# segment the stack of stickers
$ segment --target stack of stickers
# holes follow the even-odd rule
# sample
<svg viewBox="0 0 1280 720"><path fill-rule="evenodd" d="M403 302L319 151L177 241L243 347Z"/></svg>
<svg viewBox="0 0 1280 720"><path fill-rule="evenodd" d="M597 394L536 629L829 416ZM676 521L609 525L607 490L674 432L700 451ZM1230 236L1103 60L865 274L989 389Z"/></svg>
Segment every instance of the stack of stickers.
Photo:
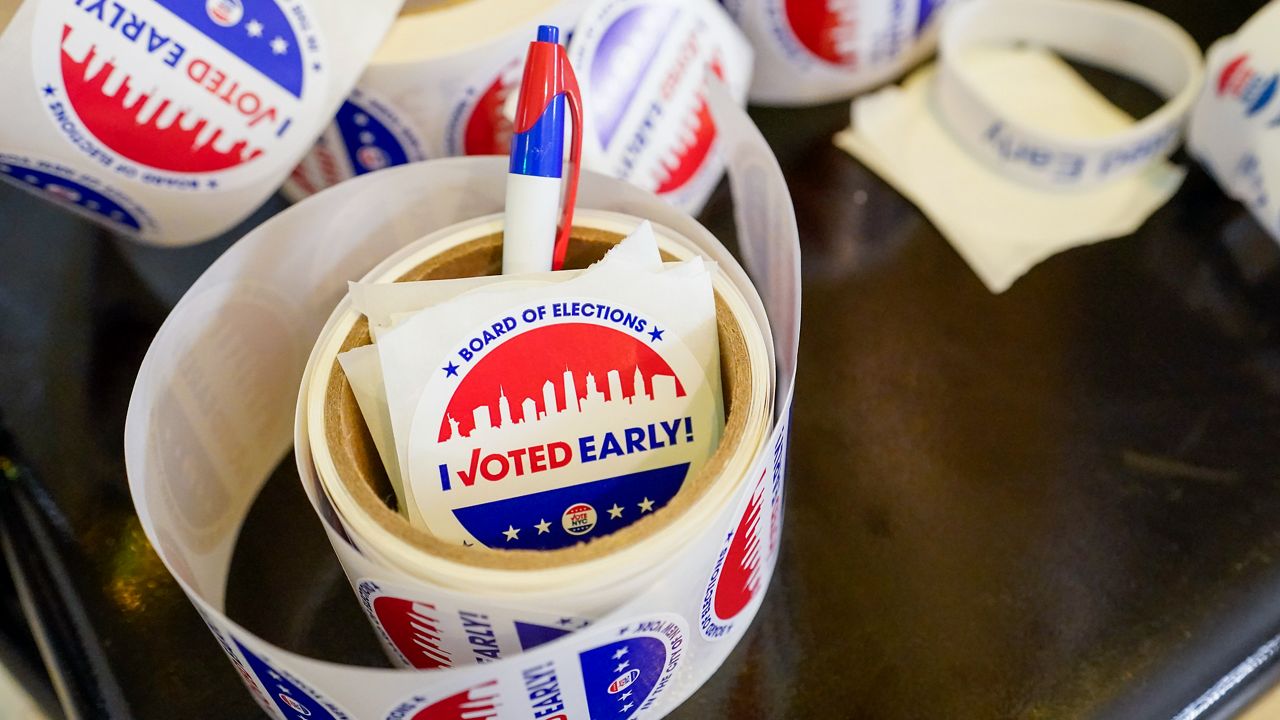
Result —
<svg viewBox="0 0 1280 720"><path fill-rule="evenodd" d="M575 243L580 264L585 252L604 256L584 269L511 276L486 276L424 281L351 283L346 318L363 318L360 332L335 332L317 348L321 360L333 351L338 367L309 388L306 411L314 419L313 452L339 459L325 485L346 520L360 527L360 505L342 501L364 482L375 486L411 527L446 547L555 551L603 538L660 513L682 493L705 496L730 460L712 461L725 433L725 403L734 387L742 398L732 444L757 441L767 429L769 393L752 393L750 381L721 380L722 354L742 372L770 373L764 336L733 323L723 349L717 303L731 316L749 317L745 302L713 264L666 237L662 251L678 260L665 262L652 225L637 219L588 213L577 225L611 226L613 232L586 229ZM442 232L428 247L426 264L445 276L470 273L492 259L501 219L486 218ZM359 413L341 409L341 383L347 383ZM412 259L410 277L421 276L424 259Z"/></svg>

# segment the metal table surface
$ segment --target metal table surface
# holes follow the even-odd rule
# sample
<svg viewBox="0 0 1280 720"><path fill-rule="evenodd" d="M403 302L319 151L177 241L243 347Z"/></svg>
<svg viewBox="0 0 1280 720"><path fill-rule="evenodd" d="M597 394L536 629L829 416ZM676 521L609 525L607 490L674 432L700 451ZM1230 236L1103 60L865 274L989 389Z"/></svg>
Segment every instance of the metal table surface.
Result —
<svg viewBox="0 0 1280 720"><path fill-rule="evenodd" d="M752 111L780 157L796 200L804 254L804 320L782 558L765 603L748 635L716 676L673 716L679 718L1153 718L1222 716L1275 671L1266 643L1280 631L1280 345L1280 250L1197 168L1175 198L1133 236L1067 252L1044 263L1002 295L992 297L922 214L869 171L831 145L830 136L847 123L847 103L809 109ZM0 414L14 441L0 441L0 456L24 460L7 468L0 509L7 557L29 620L70 715L89 718L261 718L222 653L143 537L127 491L121 437L129 390L147 344L180 292L244 229L284 206L278 198L227 237L190 249L163 252L119 241L6 186L0 190ZM254 505L234 558L227 603L233 617L280 645L328 659L386 664L286 459ZM1238 26L1257 6L1168 0L1154 4L1206 43ZM1128 83L1093 72L1088 77L1131 110L1150 109L1151 97ZM723 186L702 217L714 233L732 237L731 209Z"/></svg>

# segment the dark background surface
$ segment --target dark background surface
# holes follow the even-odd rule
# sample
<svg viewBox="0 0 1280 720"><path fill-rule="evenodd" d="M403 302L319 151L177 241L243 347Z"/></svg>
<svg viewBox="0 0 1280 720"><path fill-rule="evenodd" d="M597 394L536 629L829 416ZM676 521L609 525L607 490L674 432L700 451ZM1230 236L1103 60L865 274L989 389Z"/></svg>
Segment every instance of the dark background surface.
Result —
<svg viewBox="0 0 1280 720"><path fill-rule="evenodd" d="M1067 252L1040 265L1001 296L991 296L921 213L870 172L831 145L830 136L847 124L847 102L812 109L752 111L782 161L796 201L804 255L804 320L782 559L761 614L720 672L674 718L1170 718L1194 701L1280 630L1280 339L1280 251L1198 168L1175 198L1132 236ZM68 705L81 717L257 718L261 715L192 608L145 542L128 494L120 440L131 383L151 337L184 288L243 230L284 205L278 199L229 236L195 248L164 252L122 242L5 185L0 192L0 411L11 438L0 441L3 476L2 525L16 592L0 577L0 657L34 685L42 664L20 621L19 596ZM232 616L277 644L329 659L383 665L385 661L286 460L248 519L234 563L228 603ZM1239 26L1258 6L1169 0L1152 4L1191 31L1203 45ZM1114 78L1093 72L1087 76L1122 106L1139 114L1154 105L1149 93ZM1202 717L1225 714L1275 669L1265 661ZM732 237L731 208L723 186L702 217L717 236Z"/></svg>

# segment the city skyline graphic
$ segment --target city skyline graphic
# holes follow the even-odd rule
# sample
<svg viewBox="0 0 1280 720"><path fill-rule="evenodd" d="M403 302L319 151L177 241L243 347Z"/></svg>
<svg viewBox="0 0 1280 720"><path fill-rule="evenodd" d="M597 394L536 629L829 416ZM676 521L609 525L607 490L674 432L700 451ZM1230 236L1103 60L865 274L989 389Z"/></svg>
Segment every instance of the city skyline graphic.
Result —
<svg viewBox="0 0 1280 720"><path fill-rule="evenodd" d="M437 441L442 443L463 438L475 439L493 430L509 430L574 419L574 424L593 424L616 418L635 419L635 410L643 408L667 414L665 409L687 393L676 372L657 350L680 341L664 336L661 330L649 326L643 333L643 339L609 326L586 323L563 323L536 328L507 338L462 373L455 363L445 367L445 383L457 383L441 411Z"/></svg>
<svg viewBox="0 0 1280 720"><path fill-rule="evenodd" d="M457 438L476 439L492 432L517 426L531 426L581 415L590 415L593 421L606 420L614 416L628 414L631 409L647 405L657 405L680 398L685 394L674 374L654 373L647 376L637 364L630 375L629 393L623 385L622 374L615 368L605 373L605 387L601 388L594 372L587 371L579 384L578 373L567 367L560 376L559 386L549 378L544 381L537 397L527 396L515 404L500 385L497 397L477 405L460 419L447 412L441 442Z"/></svg>

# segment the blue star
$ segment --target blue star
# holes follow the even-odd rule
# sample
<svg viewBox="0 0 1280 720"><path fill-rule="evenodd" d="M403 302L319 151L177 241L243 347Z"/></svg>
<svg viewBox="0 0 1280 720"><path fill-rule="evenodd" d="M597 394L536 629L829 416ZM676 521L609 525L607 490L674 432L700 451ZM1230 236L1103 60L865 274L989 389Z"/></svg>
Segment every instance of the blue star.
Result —
<svg viewBox="0 0 1280 720"><path fill-rule="evenodd" d="M449 364L442 369L446 371L447 374L446 377L455 377L458 375L458 371L459 367L451 361Z"/></svg>
<svg viewBox="0 0 1280 720"><path fill-rule="evenodd" d="M653 342L655 342L663 339L663 335L665 331L661 330L660 331L655 325L652 330L648 333L650 336Z"/></svg>
<svg viewBox="0 0 1280 720"><path fill-rule="evenodd" d="M320 72L322 68L322 67L320 63L316 62L317 63L313 63L312 68L314 72Z"/></svg>
<svg viewBox="0 0 1280 720"><path fill-rule="evenodd" d="M43 89L44 95L48 96L52 96L56 93L55 88L51 85L46 85Z"/></svg>
<svg viewBox="0 0 1280 720"><path fill-rule="evenodd" d="M214 188L218 187L218 184L216 180L212 179L211 179L207 181L207 186L210 188Z"/></svg>

